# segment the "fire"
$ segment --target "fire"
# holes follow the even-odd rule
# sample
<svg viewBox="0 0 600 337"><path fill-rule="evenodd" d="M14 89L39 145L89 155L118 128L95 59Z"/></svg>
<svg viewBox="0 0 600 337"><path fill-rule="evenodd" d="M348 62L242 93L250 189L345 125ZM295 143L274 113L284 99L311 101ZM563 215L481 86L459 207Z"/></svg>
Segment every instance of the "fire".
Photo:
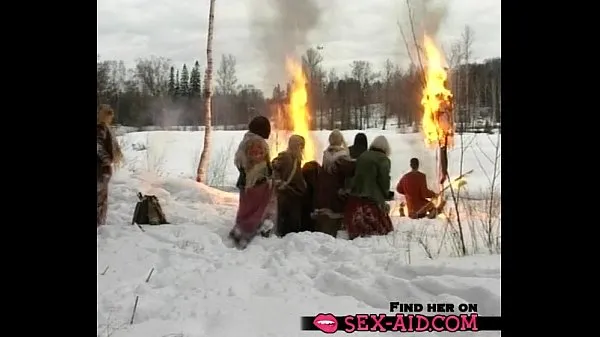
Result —
<svg viewBox="0 0 600 337"><path fill-rule="evenodd" d="M315 160L315 148L313 139L309 128L310 120L310 116L307 105L308 101L308 95L306 87L307 81L306 77L302 69L301 65L290 58L286 58L286 66L287 70L292 77L289 111L293 127L293 133L305 137L305 146L303 162Z"/></svg>
<svg viewBox="0 0 600 337"><path fill-rule="evenodd" d="M274 133L275 139L275 146L271 146L271 151L272 157L287 147L287 140L291 134L296 134L304 137L305 141L304 157L302 163L315 160L316 154L315 147L315 143L309 129L310 121L310 116L307 105L308 101L308 95L306 87L307 79L300 64L290 58L286 58L286 69L292 78L291 89L289 100L289 104L283 112L279 106L277 113L279 118L289 118L291 123L292 129L291 133L287 132L281 132L278 127Z"/></svg>
<svg viewBox="0 0 600 337"><path fill-rule="evenodd" d="M446 81L448 76L442 55L431 38L424 36L424 48L426 61L425 78L426 82L421 103L424 109L424 113L422 122L422 126L425 137L425 141L427 145L447 146L449 147L453 145L453 130L454 128L452 114L452 93L446 86Z"/></svg>
<svg viewBox="0 0 600 337"><path fill-rule="evenodd" d="M274 158L282 151L286 150L287 146L287 140L290 136L290 132L286 130L283 124L285 113L284 108L280 105L276 105L276 110L273 119L271 123L272 135L269 141L270 153L270 158Z"/></svg>

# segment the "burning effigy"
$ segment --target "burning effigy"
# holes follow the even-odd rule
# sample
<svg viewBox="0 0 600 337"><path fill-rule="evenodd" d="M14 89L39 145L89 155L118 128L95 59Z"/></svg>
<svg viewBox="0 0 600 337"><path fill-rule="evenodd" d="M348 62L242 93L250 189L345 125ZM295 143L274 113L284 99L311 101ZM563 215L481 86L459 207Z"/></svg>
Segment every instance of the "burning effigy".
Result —
<svg viewBox="0 0 600 337"><path fill-rule="evenodd" d="M438 151L439 170L438 181L442 186L448 177L448 156L447 152L448 148L453 146L454 136L453 103L453 96L447 85L447 69L444 65L444 61L440 52L431 38L425 35L423 48L425 53L425 85L421 102L424 112L422 122L422 128L427 146L436 148Z"/></svg>

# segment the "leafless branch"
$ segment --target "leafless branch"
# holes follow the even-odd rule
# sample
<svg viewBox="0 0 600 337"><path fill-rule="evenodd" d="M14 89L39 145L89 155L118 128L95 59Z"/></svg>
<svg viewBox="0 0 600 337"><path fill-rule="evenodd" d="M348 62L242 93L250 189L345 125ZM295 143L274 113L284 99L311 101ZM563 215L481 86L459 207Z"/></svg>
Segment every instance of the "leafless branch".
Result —
<svg viewBox="0 0 600 337"><path fill-rule="evenodd" d="M139 298L139 296L136 296L134 305L130 322L130 325L132 325L134 321L134 319L136 312L138 304Z"/></svg>
<svg viewBox="0 0 600 337"><path fill-rule="evenodd" d="M412 8L410 4L410 0L406 0L407 8L408 8L409 20L412 34L419 63L421 71L421 75L422 79L421 81L424 88L426 85L425 74L425 70L423 65L422 60L419 44L416 35L414 27L414 20L413 15Z"/></svg>
<svg viewBox="0 0 600 337"><path fill-rule="evenodd" d="M150 271L145 281L145 283L148 283L152 275L155 268L153 267Z"/></svg>

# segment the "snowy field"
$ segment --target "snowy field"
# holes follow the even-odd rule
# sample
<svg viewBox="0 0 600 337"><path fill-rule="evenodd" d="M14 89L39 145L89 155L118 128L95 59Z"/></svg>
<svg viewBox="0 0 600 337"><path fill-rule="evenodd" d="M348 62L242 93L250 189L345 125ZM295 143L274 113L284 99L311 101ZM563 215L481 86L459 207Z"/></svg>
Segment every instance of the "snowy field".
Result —
<svg viewBox="0 0 600 337"><path fill-rule="evenodd" d="M490 244L484 227L495 223L494 240L499 242L499 205L494 206L494 212L486 213L494 167L496 135L465 135L464 170L476 170L468 178L468 192L471 199L461 212L466 212L468 256L457 257L456 234L445 219L413 220L393 216L395 231L386 236L348 240L317 233L292 234L282 238L256 238L244 252L233 249L225 237L232 226L237 204L237 195L196 183L193 179L202 145L203 132L156 131L124 134L120 139L127 164L114 174L110 187L108 225L98 231L98 336L131 337L234 337L241 336L272 337L315 336L322 332L300 331L300 316L313 316L321 312L339 315L361 313L387 313L390 301L429 303L433 302L478 303L479 315L500 315L500 254L489 254L488 250L499 251L499 243ZM423 148L420 135L374 130L365 132L369 140L380 134L386 134L392 147L392 187L407 169L409 159L414 156L420 157L427 173L433 169L434 153ZM215 131L213 141L213 152L209 176L211 185L232 186L237 178L232 162L233 153L244 132L238 131ZM171 225L149 227L143 232L130 224L138 191L158 197ZM460 145L450 153L450 174L455 177L459 171ZM328 131L315 132L319 152L326 143ZM350 144L358 131L343 132ZM136 295L138 303L134 321L130 323ZM501 332L478 332L482 336L499 336ZM500 182L498 161L495 187L498 192ZM419 333L429 336L447 335L438 333ZM452 333L459 336L471 334Z"/></svg>
<svg viewBox="0 0 600 337"><path fill-rule="evenodd" d="M132 132L120 138L123 149L128 155L126 166L130 172L152 172L161 177L195 179L196 171L200 153L203 147L203 132L175 131ZM450 162L449 171L451 176L457 176L459 172L461 148L463 153L463 172L472 169L477 171L468 178L469 194L474 196L489 191L494 168L495 146L499 140L498 135L478 134L464 134L462 144L460 136L455 139L455 146L449 153ZM396 184L402 174L408 171L410 158L417 157L421 160L422 170L427 173L433 185L435 173L435 151L425 147L421 134L399 134L392 131L368 130L363 132L367 135L369 142L379 135L385 135L389 140L392 150L392 183ZM237 170L233 164L233 156L245 131L213 131L213 151L207 183L212 186L234 186L237 178ZM317 162L321 160L321 153L327 145L328 131L314 131ZM349 146L353 143L354 136L360 131L344 131L343 133ZM277 145L280 150L284 149L280 141ZM500 186L499 174L495 185ZM272 134L272 144L276 136ZM500 159L497 163L499 169Z"/></svg>

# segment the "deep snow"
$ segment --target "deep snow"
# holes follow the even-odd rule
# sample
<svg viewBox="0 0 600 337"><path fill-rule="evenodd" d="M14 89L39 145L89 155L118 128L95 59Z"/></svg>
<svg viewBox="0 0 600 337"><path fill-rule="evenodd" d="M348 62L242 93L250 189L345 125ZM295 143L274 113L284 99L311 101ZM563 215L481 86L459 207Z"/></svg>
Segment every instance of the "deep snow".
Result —
<svg viewBox="0 0 600 337"><path fill-rule="evenodd" d="M121 138L127 165L116 172L110 185L108 225L100 229L98 237L98 336L160 337L165 336L207 337L260 336L288 337L323 334L319 332L300 331L299 316L330 312L337 315L361 313L386 313L389 301L420 302L478 303L480 315L500 315L500 255L478 255L458 258L451 257L453 250L445 244L431 244L439 253L434 260L428 259L419 241L438 239L444 227L442 220L414 220L393 218L396 231L386 236L346 240L317 233L292 234L283 238L256 238L244 252L233 249L225 237L232 225L237 203L237 196L192 181L202 143L202 132L158 132L129 133ZM493 142L497 136L467 136L470 146L465 154L464 167L476 170L469 178L469 191L484 197L489 185L485 174L493 169L486 159L494 156ZM212 179L220 185L231 185L236 179L231 157L243 132L218 131L214 133L212 169L225 175L212 174ZM388 136L393 149L393 185L406 169L410 156L424 157L420 135L402 135L387 131L366 131L369 140L382 133ZM147 227L144 233L134 226L129 226L138 191L158 196L171 225ZM451 175L457 175L457 149L451 153ZM136 295L139 301L133 326L129 324ZM324 145L328 132L315 132ZM357 131L344 132L350 144ZM483 336L498 336L501 332L478 332ZM149 283L144 282L153 267Z"/></svg>

